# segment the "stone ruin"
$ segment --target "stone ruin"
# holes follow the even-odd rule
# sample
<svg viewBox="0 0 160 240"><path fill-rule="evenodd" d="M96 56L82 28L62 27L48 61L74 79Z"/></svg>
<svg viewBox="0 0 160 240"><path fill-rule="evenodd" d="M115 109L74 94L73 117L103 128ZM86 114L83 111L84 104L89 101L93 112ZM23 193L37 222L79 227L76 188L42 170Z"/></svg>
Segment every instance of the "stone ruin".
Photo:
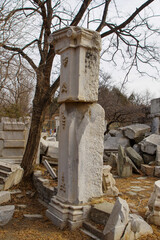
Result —
<svg viewBox="0 0 160 240"><path fill-rule="evenodd" d="M102 196L102 182L103 160L104 119L104 111L100 105L96 103L98 99L98 83L99 61L99 54L101 47L101 39L99 34L93 31L76 27L69 27L56 31L50 38L50 42L53 42L55 47L55 52L61 56L61 70L59 103L61 103L60 110L59 150L58 169L58 194L52 198L46 213L53 223L63 229L67 224L72 229L81 225L85 215L87 204L91 198Z"/></svg>

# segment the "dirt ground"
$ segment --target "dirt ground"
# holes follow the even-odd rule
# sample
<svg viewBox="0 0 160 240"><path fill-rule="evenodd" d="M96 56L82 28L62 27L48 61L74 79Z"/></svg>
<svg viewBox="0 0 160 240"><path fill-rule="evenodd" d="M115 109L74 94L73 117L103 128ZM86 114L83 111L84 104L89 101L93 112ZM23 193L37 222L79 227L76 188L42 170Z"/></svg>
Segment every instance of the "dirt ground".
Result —
<svg viewBox="0 0 160 240"><path fill-rule="evenodd" d="M37 197L38 199L37 193L33 194L35 191L34 187L31 182L26 183L22 182L17 186L12 189L19 189L23 192L20 194L16 194L12 195L12 201L6 204L14 204L16 208L15 212L11 221L6 225L0 228L0 240L62 240L70 240L74 239L79 240L89 240L90 238L84 234L79 230L74 231L70 231L67 229L63 230L63 231L53 225L50 220L45 217L45 208L38 202ZM134 175L129 178L116 178L116 185L120 192L120 197L126 200L129 205L131 212L137 213L143 217L145 217L146 208L148 200L153 189L154 182L159 179L155 178L148 177L145 179L139 180L140 175ZM160 240L160 227L152 226L154 232L151 236L143 237L139 240ZM134 196L132 196L128 193L133 186L141 186L144 190L139 192ZM35 220L27 219L22 214L42 214L43 218ZM107 197L104 196L104 198L98 201L107 201L114 202L117 198ZM21 204L28 206L25 208L19 208L18 205Z"/></svg>

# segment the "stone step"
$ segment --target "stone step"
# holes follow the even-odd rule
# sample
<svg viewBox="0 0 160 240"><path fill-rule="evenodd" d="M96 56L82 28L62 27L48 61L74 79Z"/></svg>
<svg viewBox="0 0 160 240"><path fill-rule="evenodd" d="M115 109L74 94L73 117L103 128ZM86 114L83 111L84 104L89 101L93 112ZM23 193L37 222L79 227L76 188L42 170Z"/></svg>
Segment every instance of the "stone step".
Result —
<svg viewBox="0 0 160 240"><path fill-rule="evenodd" d="M12 170L11 166L8 165L10 164L6 164L0 161L0 170L6 171L7 172L11 172Z"/></svg>
<svg viewBox="0 0 160 240"><path fill-rule="evenodd" d="M10 174L9 173L8 171L2 170L0 168L0 176L5 177L6 177Z"/></svg>
<svg viewBox="0 0 160 240"><path fill-rule="evenodd" d="M94 225L90 222L88 221L84 221L82 227L82 231L83 231L89 236L93 235L92 236L93 239L97 239L98 240L98 239L102 240L104 236L102 231L100 230Z"/></svg>

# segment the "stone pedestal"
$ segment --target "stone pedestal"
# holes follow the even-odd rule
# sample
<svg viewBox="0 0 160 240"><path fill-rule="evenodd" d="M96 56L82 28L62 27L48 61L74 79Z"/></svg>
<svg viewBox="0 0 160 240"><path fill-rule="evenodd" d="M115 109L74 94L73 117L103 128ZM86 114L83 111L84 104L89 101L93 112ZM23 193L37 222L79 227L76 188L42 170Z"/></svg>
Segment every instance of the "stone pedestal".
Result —
<svg viewBox="0 0 160 240"><path fill-rule="evenodd" d="M99 52L101 47L99 34L93 31L76 27L69 27L56 32L50 37L50 41L54 44L56 53L61 55L61 68L60 91L59 102L62 103L60 107L60 122L59 139L58 182L58 191L57 196L52 199L46 214L53 222L53 223L63 229L67 224L72 229L81 225L85 215L86 207L84 207L91 198L102 196L102 176L103 166L104 134L105 125L104 122L104 111L100 105L96 103L98 96L98 82L99 60Z"/></svg>

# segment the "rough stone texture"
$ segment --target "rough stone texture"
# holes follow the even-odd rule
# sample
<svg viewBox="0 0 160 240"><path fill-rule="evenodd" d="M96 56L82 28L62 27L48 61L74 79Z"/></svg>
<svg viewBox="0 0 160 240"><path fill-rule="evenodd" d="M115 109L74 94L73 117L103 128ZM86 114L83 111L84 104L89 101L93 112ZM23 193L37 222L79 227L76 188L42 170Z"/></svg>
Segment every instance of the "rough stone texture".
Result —
<svg viewBox="0 0 160 240"><path fill-rule="evenodd" d="M58 186L58 196L68 202L73 203L87 202L90 198L100 196L102 195L102 180L103 158L103 144L104 122L104 111L100 105L96 104L81 104L79 103L71 104L62 104L60 108L61 122L60 128L59 161Z"/></svg>
<svg viewBox="0 0 160 240"><path fill-rule="evenodd" d="M123 128L124 135L130 139L134 139L141 138L143 139L146 133L150 132L150 127L148 125L144 124L135 124L131 125L124 127Z"/></svg>
<svg viewBox="0 0 160 240"><path fill-rule="evenodd" d="M155 117L152 119L151 130L152 134L159 134L159 117Z"/></svg>
<svg viewBox="0 0 160 240"><path fill-rule="evenodd" d="M56 187L52 187L50 184L48 179L44 179L42 176L42 172L40 171L35 171L33 175L33 182L36 189L38 193L39 198L44 202L47 204L49 204L49 201L50 203L52 197L57 194L57 189Z"/></svg>
<svg viewBox="0 0 160 240"><path fill-rule="evenodd" d="M150 108L151 114L155 114L160 113L160 98L155 98L157 99L152 99L151 102L151 110Z"/></svg>
<svg viewBox="0 0 160 240"><path fill-rule="evenodd" d="M114 206L114 204L109 202L102 202L104 203L94 204L92 207L90 212L90 216L91 220L99 224L101 224L106 225L106 221L107 222L112 211Z"/></svg>
<svg viewBox="0 0 160 240"><path fill-rule="evenodd" d="M24 148L25 146L25 141L23 140L14 140L16 141L10 140L4 140L4 147L7 148Z"/></svg>
<svg viewBox="0 0 160 240"><path fill-rule="evenodd" d="M99 52L101 48L101 39L99 33L87 29L83 29L79 27L69 27L57 31L49 38L54 42L55 50L57 54L61 54L61 70L60 93L59 102L69 102L73 101L86 102L94 102L98 100L98 84L99 62Z"/></svg>
<svg viewBox="0 0 160 240"><path fill-rule="evenodd" d="M3 126L4 131L23 131L25 128L25 124L21 122L5 122L4 121Z"/></svg>
<svg viewBox="0 0 160 240"><path fill-rule="evenodd" d="M9 205L5 206L0 206L0 226L3 226L7 224L11 219L13 215L15 208L15 206L13 205Z"/></svg>
<svg viewBox="0 0 160 240"><path fill-rule="evenodd" d="M155 182L154 189L148 202L148 206L149 210L146 214L147 218L147 222L151 224L156 224L154 225L160 226L160 180L159 180Z"/></svg>
<svg viewBox="0 0 160 240"><path fill-rule="evenodd" d="M7 202L11 200L11 196L9 191L0 191L0 204Z"/></svg>
<svg viewBox="0 0 160 240"><path fill-rule="evenodd" d="M120 240L122 236L129 219L128 220L129 214L129 209L128 205L126 201L118 197L112 211L110 216L107 222L103 231L104 236L104 240Z"/></svg>
<svg viewBox="0 0 160 240"><path fill-rule="evenodd" d="M104 151L109 150L119 151L118 150L119 145L122 145L120 146L126 147L130 146L129 139L126 138L121 136L122 135L118 136L117 135L115 136L111 136L109 133L107 138L106 136L106 140L104 142Z"/></svg>
<svg viewBox="0 0 160 240"><path fill-rule="evenodd" d="M151 162L155 162L156 165L156 163L155 159L156 159L155 153L154 155L151 155L146 153L142 153L143 158L144 162L144 164L150 164Z"/></svg>
<svg viewBox="0 0 160 240"><path fill-rule="evenodd" d="M130 162L128 157L126 155L123 147L121 146L119 146L118 151L117 169L118 175L122 177L128 177L132 175L132 166Z"/></svg>
<svg viewBox="0 0 160 240"><path fill-rule="evenodd" d="M111 166L107 165L108 166L104 166L103 169L103 193L104 191L105 195L110 196L118 196L119 192L119 191L115 185L116 185L116 184L115 180L110 172L111 168Z"/></svg>
<svg viewBox="0 0 160 240"><path fill-rule="evenodd" d="M154 175L155 176L160 178L160 166L155 166L155 170Z"/></svg>
<svg viewBox="0 0 160 240"><path fill-rule="evenodd" d="M154 176L154 168L156 167L152 166L151 166L144 164L141 165L141 170L145 175L150 176Z"/></svg>
<svg viewBox="0 0 160 240"><path fill-rule="evenodd" d="M133 148L129 147L127 149L126 147L126 152L129 158L133 161L136 166L136 167L140 168L142 166L140 165L144 163L142 158Z"/></svg>
<svg viewBox="0 0 160 240"><path fill-rule="evenodd" d="M148 137L144 139L139 143L141 147L141 151L143 151L144 152L152 155L156 153L157 147L159 144L160 146L160 135L154 134L153 134Z"/></svg>

